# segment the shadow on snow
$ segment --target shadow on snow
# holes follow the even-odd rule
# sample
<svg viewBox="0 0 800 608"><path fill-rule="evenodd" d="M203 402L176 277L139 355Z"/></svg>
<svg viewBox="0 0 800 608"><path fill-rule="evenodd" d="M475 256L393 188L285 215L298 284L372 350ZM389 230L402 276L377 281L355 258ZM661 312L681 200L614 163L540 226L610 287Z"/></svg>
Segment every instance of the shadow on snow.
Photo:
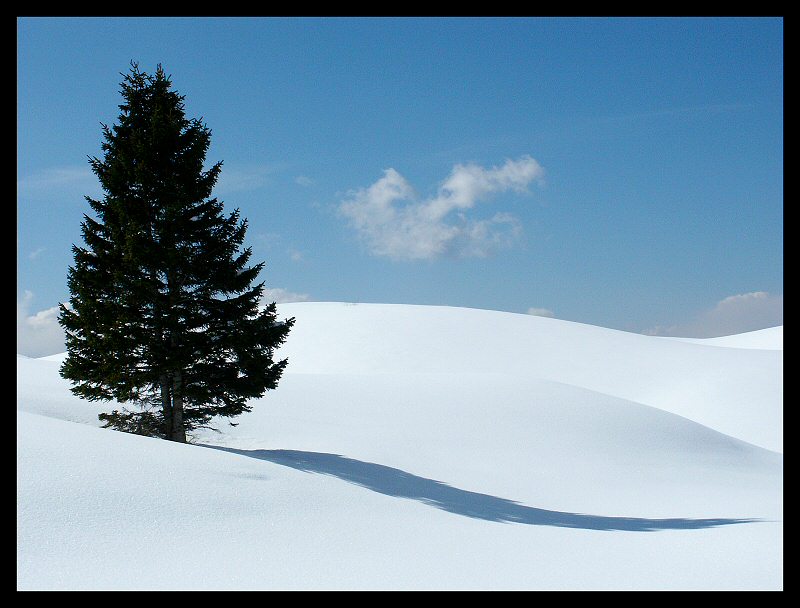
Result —
<svg viewBox="0 0 800 608"><path fill-rule="evenodd" d="M290 450L241 450L217 446L203 445L207 447L266 461L311 473L330 475L385 495L416 500L455 514L490 521L597 530L650 531L677 529L698 529L760 521L756 519L733 519L727 518L693 519L678 518L658 519L593 515L549 510L531 507L506 499L456 488L439 481L425 478L391 467L357 460L333 454Z"/></svg>

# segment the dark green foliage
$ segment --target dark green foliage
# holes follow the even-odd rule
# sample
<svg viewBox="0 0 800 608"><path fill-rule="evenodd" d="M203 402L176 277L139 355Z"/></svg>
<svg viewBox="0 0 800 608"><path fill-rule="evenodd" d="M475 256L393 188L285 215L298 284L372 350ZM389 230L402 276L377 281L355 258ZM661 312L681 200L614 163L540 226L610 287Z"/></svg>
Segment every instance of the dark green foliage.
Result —
<svg viewBox="0 0 800 608"><path fill-rule="evenodd" d="M264 283L253 284L265 264L248 265L252 249L242 247L248 223L236 210L225 216L223 203L210 196L222 168L220 161L204 172L203 167L212 132L198 119L187 120L182 97L171 90L171 82L159 65L153 77L140 71L134 63L131 72L123 77L119 122L111 128L103 124L103 159L90 158L90 163L104 190L103 200L86 199L97 217L85 215L81 226L85 247L73 246L74 264L68 271L69 305L61 305L59 319L66 332L68 354L60 374L73 382L72 392L89 400L111 400L138 405L142 412L116 411L99 417L113 428L185 442L185 431L207 426L214 416L232 418L251 409L247 401L275 388L288 361L273 361L273 351L284 342L295 319L278 321L275 303L258 310Z"/></svg>
<svg viewBox="0 0 800 608"><path fill-rule="evenodd" d="M110 413L103 413L99 414L99 419L105 423L103 427L130 433L135 434L154 437L164 437L168 434L164 418L159 411L145 410L136 412L124 409L122 413L116 410Z"/></svg>

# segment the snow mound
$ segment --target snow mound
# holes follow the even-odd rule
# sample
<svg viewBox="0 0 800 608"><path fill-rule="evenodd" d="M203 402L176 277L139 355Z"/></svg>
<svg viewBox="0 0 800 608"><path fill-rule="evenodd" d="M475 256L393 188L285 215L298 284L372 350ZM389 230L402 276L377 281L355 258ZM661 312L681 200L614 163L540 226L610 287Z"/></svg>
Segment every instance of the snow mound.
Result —
<svg viewBox="0 0 800 608"><path fill-rule="evenodd" d="M702 343L637 335L542 317L459 308L367 304L299 303L278 306L281 317L296 316L296 326L279 355L291 359L278 389L253 402L253 412L194 438L199 445L183 445L98 429L97 413L115 406L76 399L58 373L58 356L39 359L17 358L17 576L19 589L782 589L782 415L782 352L763 348L711 348Z"/></svg>
<svg viewBox="0 0 800 608"><path fill-rule="evenodd" d="M282 304L279 314L298 318L291 337L279 355L289 357L292 373L342 374L455 373L475 375L502 374L519 378L536 378L570 385L650 406L683 416L713 429L770 450L782 451L782 352L766 350L708 349L694 343L653 337L550 318L466 308L377 304L314 303Z"/></svg>

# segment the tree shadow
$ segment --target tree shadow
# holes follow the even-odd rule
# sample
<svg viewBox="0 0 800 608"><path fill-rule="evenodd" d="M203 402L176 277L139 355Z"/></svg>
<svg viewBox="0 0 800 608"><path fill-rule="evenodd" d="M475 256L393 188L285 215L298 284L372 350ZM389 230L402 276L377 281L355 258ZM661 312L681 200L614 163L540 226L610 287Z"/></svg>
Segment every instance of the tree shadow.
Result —
<svg viewBox="0 0 800 608"><path fill-rule="evenodd" d="M686 529L698 529L760 521L756 519L735 519L727 518L693 519L680 518L658 519L593 515L549 510L526 506L515 501L456 488L439 481L425 478L391 467L357 460L333 454L291 450L244 450L208 445L201 446L267 461L306 472L330 475L385 495L416 500L458 515L490 521L596 530L647 531Z"/></svg>

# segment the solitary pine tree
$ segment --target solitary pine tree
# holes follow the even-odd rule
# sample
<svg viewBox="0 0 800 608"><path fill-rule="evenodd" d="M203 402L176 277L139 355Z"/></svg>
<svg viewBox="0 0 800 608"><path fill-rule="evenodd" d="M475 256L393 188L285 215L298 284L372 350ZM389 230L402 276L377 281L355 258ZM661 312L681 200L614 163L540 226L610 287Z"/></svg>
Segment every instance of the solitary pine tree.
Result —
<svg viewBox="0 0 800 608"><path fill-rule="evenodd" d="M99 415L106 427L183 442L192 429L207 427L214 416L232 418L252 409L247 402L276 387L288 360L273 361L274 350L284 342L295 319L278 320L275 302L259 310L264 283L252 285L265 264L248 265L252 248L241 249L247 226L237 210L225 216L223 203L210 197L223 163L202 170L212 133L199 119L186 119L184 97L171 90L171 82L160 65L152 76L140 71L136 62L123 77L121 113L112 129L103 124L103 158L88 159L104 190L102 201L86 197L97 219L85 215L81 225L85 247L73 246L74 264L68 269L69 304L60 306L59 321L66 331L67 357L59 371L72 382L72 393L89 400L114 400L134 406Z"/></svg>

